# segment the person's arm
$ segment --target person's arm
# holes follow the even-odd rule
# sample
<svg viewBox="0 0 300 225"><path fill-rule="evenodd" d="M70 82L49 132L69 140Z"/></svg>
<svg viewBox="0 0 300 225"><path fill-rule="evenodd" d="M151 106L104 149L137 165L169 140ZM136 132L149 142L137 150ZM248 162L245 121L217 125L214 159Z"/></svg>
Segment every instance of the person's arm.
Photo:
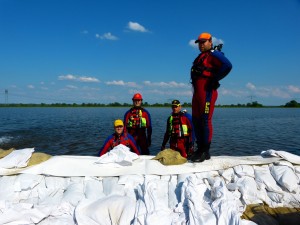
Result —
<svg viewBox="0 0 300 225"><path fill-rule="evenodd" d="M170 137L169 131L170 129L170 123L169 125L170 116L167 120L167 124L166 129L164 136L163 142L162 143L161 150L164 150L167 143Z"/></svg>
<svg viewBox="0 0 300 225"><path fill-rule="evenodd" d="M106 153L110 150L111 146L111 141L113 136L111 134L105 141L103 145L98 154L100 156L104 155Z"/></svg>
<svg viewBox="0 0 300 225"><path fill-rule="evenodd" d="M146 123L147 135L147 139L148 147L151 146L152 129L152 125L151 116L149 112L145 109L144 110L146 117L146 121L147 125Z"/></svg>
<svg viewBox="0 0 300 225"><path fill-rule="evenodd" d="M194 140L193 139L193 127L191 122L189 118L187 117L189 116L184 115L182 116L185 116L186 120L186 125L187 123L189 138L189 143L191 146Z"/></svg>
<svg viewBox="0 0 300 225"><path fill-rule="evenodd" d="M228 75L228 74L231 70L232 69L232 65L230 61L226 58L222 52L218 51L214 51L210 54L212 54L212 56L216 58L218 62L215 62L219 68L216 72L216 74L214 74L214 78L218 81L222 79L226 76Z"/></svg>
<svg viewBox="0 0 300 225"><path fill-rule="evenodd" d="M128 110L124 115L124 121L123 119L124 127L124 132L127 132L127 125L130 114L129 116L130 112L130 110Z"/></svg>

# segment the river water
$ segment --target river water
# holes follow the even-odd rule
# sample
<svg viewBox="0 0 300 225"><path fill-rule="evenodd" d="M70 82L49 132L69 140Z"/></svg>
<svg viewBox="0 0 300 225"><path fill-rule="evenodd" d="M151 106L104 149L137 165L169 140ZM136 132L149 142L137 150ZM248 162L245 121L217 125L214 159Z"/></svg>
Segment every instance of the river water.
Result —
<svg viewBox="0 0 300 225"><path fill-rule="evenodd" d="M0 148L5 149L13 148L18 149L30 147L34 147L36 152L44 152L53 155L88 155L95 156L103 144L107 136L113 132L113 121L119 118L123 119L124 114L128 109L123 107L117 108L110 108L106 107L100 108L67 108L38 108L0 108ZM216 108L213 119L214 133L211 148L212 155L231 155L238 156L259 154L263 151L270 149L287 151L295 154L300 155L300 140L299 136L300 118L300 109L288 108ZM167 118L172 110L168 108L151 108L147 108L151 115L153 128L152 143L150 149L150 154L155 155L159 152L165 130ZM192 112L190 108L187 108L188 112Z"/></svg>

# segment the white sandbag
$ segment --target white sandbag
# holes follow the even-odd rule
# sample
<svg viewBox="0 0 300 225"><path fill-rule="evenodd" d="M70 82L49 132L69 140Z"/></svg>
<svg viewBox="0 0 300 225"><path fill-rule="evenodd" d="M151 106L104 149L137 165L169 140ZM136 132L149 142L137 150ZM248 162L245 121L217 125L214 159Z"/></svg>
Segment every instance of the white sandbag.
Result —
<svg viewBox="0 0 300 225"><path fill-rule="evenodd" d="M137 175L134 174L130 175L123 175L119 177L118 184L122 186L124 190L124 194L132 199L136 199L136 187L139 185L143 184L144 180L144 176L140 175Z"/></svg>
<svg viewBox="0 0 300 225"><path fill-rule="evenodd" d="M76 208L74 216L76 220L78 225L127 225L131 224L134 217L136 202L128 197L126 196L119 196L115 195L113 196L105 197L105 198L91 202L91 201L86 202L86 201L81 202Z"/></svg>
<svg viewBox="0 0 300 225"><path fill-rule="evenodd" d="M282 191L282 190L277 184L274 178L271 173L268 165L263 165L265 166L254 166L255 178L256 183L260 184L260 183L265 185L265 188L270 192L276 192L281 193Z"/></svg>
<svg viewBox="0 0 300 225"><path fill-rule="evenodd" d="M196 174L191 173L188 173L184 174L178 174L177 176L177 180L178 184L185 182L185 180L189 177L193 176L196 177ZM206 175L206 172L205 173Z"/></svg>
<svg viewBox="0 0 300 225"><path fill-rule="evenodd" d="M138 184L142 184L144 181L144 176L142 175L134 174L130 174L128 175L123 175L119 176L118 183L118 184L128 186L130 187L134 187L138 185Z"/></svg>
<svg viewBox="0 0 300 225"><path fill-rule="evenodd" d="M136 187L137 193L137 203L135 211L133 225L144 225L151 224L155 218L155 215L159 214L162 212L167 214L171 211L168 207L168 182L165 180L160 180L160 176L150 175L151 176L145 175L145 179L143 184Z"/></svg>
<svg viewBox="0 0 300 225"><path fill-rule="evenodd" d="M85 198L88 199L97 200L97 199L105 197L105 195L103 191L102 179L99 179L95 177L85 177L85 182L84 180L85 185L84 186L84 190Z"/></svg>
<svg viewBox="0 0 300 225"><path fill-rule="evenodd" d="M221 175L224 179L226 183L226 184L232 182L230 181L234 180L235 175L236 176L233 168L229 168L224 170L219 170L218 173L219 171L219 175Z"/></svg>
<svg viewBox="0 0 300 225"><path fill-rule="evenodd" d="M144 193L144 200L147 210L148 214L156 211L163 210L168 208L168 183L169 182L160 180L154 179L145 179L145 183L142 185Z"/></svg>
<svg viewBox="0 0 300 225"><path fill-rule="evenodd" d="M80 201L85 198L84 191L83 182L79 182L81 183L71 183L67 188L63 195L62 200L63 201L70 203L71 205L75 207L78 203Z"/></svg>
<svg viewBox="0 0 300 225"><path fill-rule="evenodd" d="M278 203L282 203L284 195L284 194L282 191L281 193L277 192L267 191L267 194L268 196L273 202Z"/></svg>
<svg viewBox="0 0 300 225"><path fill-rule="evenodd" d="M254 179L255 178L253 178L246 176L241 178L240 178L236 181L239 191L241 192L242 196L243 199L246 204L255 204L262 203L262 199L263 201L265 198L263 195L262 197L257 187L257 185Z"/></svg>
<svg viewBox="0 0 300 225"><path fill-rule="evenodd" d="M56 205L60 203L63 196L63 194L69 184L70 178L55 177L51 177L45 176L44 179L44 183L42 183L38 186L39 194L39 204L50 205Z"/></svg>
<svg viewBox="0 0 300 225"><path fill-rule="evenodd" d="M189 216L184 219L188 221L190 225L211 224L216 224L216 218L211 209L209 205L209 198L206 194L209 192L207 187L203 180L198 179L193 176L189 176L185 181L182 186L182 192L181 201L178 206L183 208L183 213Z"/></svg>
<svg viewBox="0 0 300 225"><path fill-rule="evenodd" d="M100 157L95 163L96 164L109 164L114 163L118 164L122 166L128 166L132 165L133 160L138 159L139 156L135 153L131 152L129 148L126 146L122 144L120 144L105 154Z"/></svg>
<svg viewBox="0 0 300 225"><path fill-rule="evenodd" d="M214 199L213 203L211 204L211 208L214 213L216 216L218 225L239 225L241 224L241 220L240 218L241 214L239 211L238 205L232 193L227 190L224 181L221 179L216 179L216 180L212 188L212 199Z"/></svg>
<svg viewBox="0 0 300 225"><path fill-rule="evenodd" d="M53 207L54 209L52 210L50 215L53 217L59 218L60 217L73 217L75 207L69 202L65 201L62 201L62 202L56 205L53 205Z"/></svg>
<svg viewBox="0 0 300 225"><path fill-rule="evenodd" d="M261 155L266 157L269 156L273 156L282 158L294 164L296 164L300 165L300 156L298 156L294 154L284 151L278 151L271 149L270 150L264 151L261 152Z"/></svg>
<svg viewBox="0 0 300 225"><path fill-rule="evenodd" d="M282 199L283 205L283 206L293 208L299 208L300 202L300 194L299 192L295 193L284 192L283 201Z"/></svg>
<svg viewBox="0 0 300 225"><path fill-rule="evenodd" d="M254 170L252 165L238 165L234 167L234 170L237 175L241 177L243 176L247 176L255 178L254 177Z"/></svg>
<svg viewBox="0 0 300 225"><path fill-rule="evenodd" d="M104 177L102 181L103 188L103 192L106 196L113 195L117 195L124 196L125 194L125 192L124 185L122 185L118 184L118 177Z"/></svg>
<svg viewBox="0 0 300 225"><path fill-rule="evenodd" d="M34 148L24 148L26 149L16 150L12 151L12 152L0 160L0 168L8 168L6 169L13 168L21 168L26 167L31 156L34 151Z"/></svg>
<svg viewBox="0 0 300 225"><path fill-rule="evenodd" d="M290 192L294 192L298 189L299 185L299 181L293 170L288 166L284 166L278 165L278 166L273 164L273 165L270 166L270 171L273 177L282 187L286 189Z"/></svg>
<svg viewBox="0 0 300 225"><path fill-rule="evenodd" d="M177 175L166 175L161 177L161 180L166 180L164 181L168 182L168 207L171 209L175 208L178 203L179 203L180 195L180 191L177 187Z"/></svg>
<svg viewBox="0 0 300 225"><path fill-rule="evenodd" d="M12 205L12 207L8 208L5 209L0 215L0 224L17 225L31 225L39 223L40 221L49 216L52 209L51 207L45 206L34 207L34 209L31 204L29 204L20 203L17 205Z"/></svg>
<svg viewBox="0 0 300 225"><path fill-rule="evenodd" d="M12 202L18 202L18 196L17 198L18 193L15 192L14 188L14 184L17 177L18 176L3 176L1 177L0 178L0 201L3 200L9 200Z"/></svg>
<svg viewBox="0 0 300 225"><path fill-rule="evenodd" d="M21 174L17 176L16 175L16 179L14 185L14 190L19 192L32 189L39 184L44 179L42 175L26 174Z"/></svg>
<svg viewBox="0 0 300 225"><path fill-rule="evenodd" d="M68 186L70 182L70 177L61 177L49 176L45 176L45 184L47 189L61 189L65 190Z"/></svg>
<svg viewBox="0 0 300 225"><path fill-rule="evenodd" d="M44 178L45 182L44 181L44 186L38 187L39 192L40 204L51 205L55 205L60 204L62 198L65 191L69 185L70 183L70 178L56 177L49 176L45 176ZM41 183L39 186L42 185Z"/></svg>
<svg viewBox="0 0 300 225"><path fill-rule="evenodd" d="M18 193L18 201L21 202L28 203L37 204L39 200L39 192L37 187L42 181L43 183L44 178L42 175L22 174L21 174L17 176L14 185L14 190L17 195Z"/></svg>
<svg viewBox="0 0 300 225"><path fill-rule="evenodd" d="M295 166L294 169L295 169L295 173L298 177L299 181L300 179L300 166Z"/></svg>
<svg viewBox="0 0 300 225"><path fill-rule="evenodd" d="M132 223L132 225L144 225L145 223L145 219L147 212L147 210L144 199L144 185L139 185L136 187L137 193L137 199L135 211L134 215L134 219Z"/></svg>

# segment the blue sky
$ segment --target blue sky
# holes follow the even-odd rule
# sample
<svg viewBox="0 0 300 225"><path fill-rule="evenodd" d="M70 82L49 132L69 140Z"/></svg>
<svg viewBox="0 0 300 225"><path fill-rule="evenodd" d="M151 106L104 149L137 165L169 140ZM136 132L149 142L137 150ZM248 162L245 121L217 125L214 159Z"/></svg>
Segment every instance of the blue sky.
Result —
<svg viewBox="0 0 300 225"><path fill-rule="evenodd" d="M189 80L189 73L192 61L200 53L194 41L201 32L211 32L216 43L224 42L223 51L233 65L233 71L222 80L217 104L245 104L252 101L257 101L265 105L281 105L294 99L300 103L300 28L300 0L255 0L249 1L235 0L231 1L217 0L206 1L194 0L153 0L149 1L139 0L118 1L114 0L0 0L0 80L1 102L5 103L5 90L8 90L8 103L54 103L58 102L73 103L90 103L131 102L132 95L136 92L141 92L146 103L162 103L177 99L183 102L191 102L192 90Z"/></svg>

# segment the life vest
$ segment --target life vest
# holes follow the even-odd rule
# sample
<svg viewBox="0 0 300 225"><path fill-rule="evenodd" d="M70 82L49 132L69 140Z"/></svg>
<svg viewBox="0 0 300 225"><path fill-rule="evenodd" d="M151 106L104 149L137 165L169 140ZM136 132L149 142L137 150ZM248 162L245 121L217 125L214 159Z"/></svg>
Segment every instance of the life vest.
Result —
<svg viewBox="0 0 300 225"><path fill-rule="evenodd" d="M180 138L187 136L189 136L188 126L182 121L182 113L178 113L180 114L172 114L169 118L169 122L168 120L169 126L169 133L171 137Z"/></svg>
<svg viewBox="0 0 300 225"><path fill-rule="evenodd" d="M213 73L213 66L209 63L207 59L211 55L211 51L206 51L208 52L202 53L194 60L193 65L191 69L191 79L192 81L200 77L207 78L208 78L212 77Z"/></svg>
<svg viewBox="0 0 300 225"><path fill-rule="evenodd" d="M120 144L122 144L128 147L130 146L129 139L127 135L127 133L124 133L120 136L116 136L118 135L114 134L114 139L111 145L111 147L112 149Z"/></svg>
<svg viewBox="0 0 300 225"><path fill-rule="evenodd" d="M127 128L146 128L147 123L146 118L143 117L143 108L132 108L130 112L130 117L128 119L127 124Z"/></svg>

